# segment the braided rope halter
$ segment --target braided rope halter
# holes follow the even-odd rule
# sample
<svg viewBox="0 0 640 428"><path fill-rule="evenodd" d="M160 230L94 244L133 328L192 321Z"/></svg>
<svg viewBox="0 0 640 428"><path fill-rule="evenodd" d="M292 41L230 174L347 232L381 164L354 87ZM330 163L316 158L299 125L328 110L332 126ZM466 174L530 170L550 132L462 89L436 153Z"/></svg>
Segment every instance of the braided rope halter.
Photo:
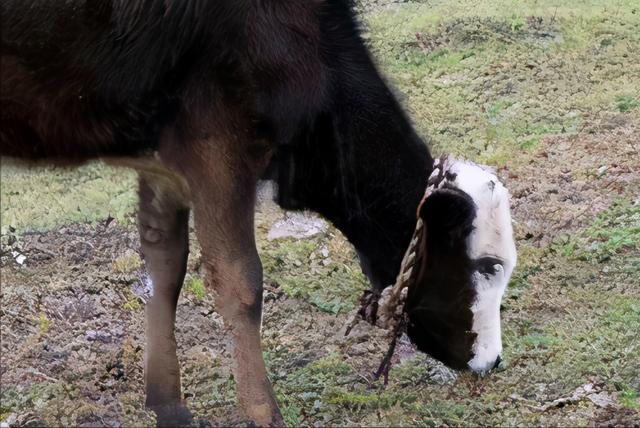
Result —
<svg viewBox="0 0 640 428"><path fill-rule="evenodd" d="M408 317L405 306L409 288L413 286L415 282L416 267L428 255L419 251L422 242L426 237L427 230L419 214L422 206L427 198L436 190L448 176L446 169L448 165L448 159L445 155L434 161L433 170L428 180L425 193L418 206L417 213L417 222L409 244L401 262L399 273L394 284L385 288L380 294L366 289L360 301L360 308L349 323L344 336L349 334L353 327L362 319L372 324L389 331L390 342L389 347L378 369L374 374L374 381L384 374L384 384L388 384L388 374L391 367L391 359L394 353L398 339L406 330L408 323Z"/></svg>

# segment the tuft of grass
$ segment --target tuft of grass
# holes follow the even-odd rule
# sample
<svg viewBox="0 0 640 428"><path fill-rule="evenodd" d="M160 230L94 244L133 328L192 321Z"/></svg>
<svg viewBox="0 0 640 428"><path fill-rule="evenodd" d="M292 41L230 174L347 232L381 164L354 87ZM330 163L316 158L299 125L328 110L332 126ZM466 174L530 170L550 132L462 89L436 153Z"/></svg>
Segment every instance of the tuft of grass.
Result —
<svg viewBox="0 0 640 428"><path fill-rule="evenodd" d="M516 32L520 31L524 28L526 23L523 17L515 15L512 15L512 16L509 21L511 31Z"/></svg>
<svg viewBox="0 0 640 428"><path fill-rule="evenodd" d="M205 299L206 295L206 289L203 281L200 277L195 275L190 275L186 280L184 284L184 290L189 294L194 296L197 300L201 301Z"/></svg>
<svg viewBox="0 0 640 428"><path fill-rule="evenodd" d="M541 141L540 137L535 137L533 138L527 139L519 143L519 147L524 150L528 150L526 151L532 150L538 147Z"/></svg>
<svg viewBox="0 0 640 428"><path fill-rule="evenodd" d="M138 311L142 309L142 305L139 298L134 294L128 288L123 292L127 299L123 305L123 309L134 312Z"/></svg>
<svg viewBox="0 0 640 428"><path fill-rule="evenodd" d="M415 394L407 393L400 393L396 391L372 390L362 390L358 392L349 391L343 388L337 388L332 390L327 394L326 398L329 403L342 406L353 411L361 411L377 409L389 409L399 404L407 405L415 402L417 398Z"/></svg>
<svg viewBox="0 0 640 428"><path fill-rule="evenodd" d="M522 342L524 346L528 348L529 352L534 352L537 350L543 350L551 348L557 344L558 339L552 335L541 333L532 333L522 337Z"/></svg>
<svg viewBox="0 0 640 428"><path fill-rule="evenodd" d="M39 323L39 333L40 335L44 335L48 332L50 328L52 323L50 319L48 319L48 318L44 312L40 312L38 319Z"/></svg>
<svg viewBox="0 0 640 428"><path fill-rule="evenodd" d="M125 302L123 306L124 309L133 312L141 310L142 307L140 302L139 301L136 297L132 297Z"/></svg>
<svg viewBox="0 0 640 428"><path fill-rule="evenodd" d="M142 261L140 257L137 253L130 253L117 257L112 263L112 267L115 272L122 273L130 273L136 271L142 267Z"/></svg>
<svg viewBox="0 0 640 428"><path fill-rule="evenodd" d="M617 108L621 113L626 113L632 110L640 107L640 99L630 96L625 95L621 96L617 96L615 100Z"/></svg>

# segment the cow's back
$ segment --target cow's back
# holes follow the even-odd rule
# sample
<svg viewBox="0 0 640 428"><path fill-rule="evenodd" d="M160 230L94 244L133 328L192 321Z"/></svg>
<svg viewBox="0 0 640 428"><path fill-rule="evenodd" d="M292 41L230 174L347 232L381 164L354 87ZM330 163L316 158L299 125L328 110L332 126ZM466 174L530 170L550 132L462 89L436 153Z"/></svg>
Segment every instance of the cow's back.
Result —
<svg viewBox="0 0 640 428"><path fill-rule="evenodd" d="M194 70L201 65L205 53L211 68L221 70L228 44L223 45L225 34L231 33L235 21L233 13L225 13L226 1L205 7L202 1L167 2L151 0L139 1L103 1L79 0L63 2L36 0L2 0L1 104L0 150L2 155L33 159L46 158L82 159L99 156L118 156L133 155L156 146L160 132L174 119L179 108L180 93L195 79Z"/></svg>

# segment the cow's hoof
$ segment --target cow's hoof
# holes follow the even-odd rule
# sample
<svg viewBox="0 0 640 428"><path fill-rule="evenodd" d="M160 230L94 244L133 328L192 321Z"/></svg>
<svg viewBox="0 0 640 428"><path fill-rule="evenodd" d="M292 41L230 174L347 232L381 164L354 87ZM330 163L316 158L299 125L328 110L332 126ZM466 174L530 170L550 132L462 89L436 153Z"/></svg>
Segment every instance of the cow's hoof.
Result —
<svg viewBox="0 0 640 428"><path fill-rule="evenodd" d="M279 413L273 417L272 420L271 424L268 426L272 427L276 427L278 428L285 427L285 424L283 419L281 415Z"/></svg>
<svg viewBox="0 0 640 428"><path fill-rule="evenodd" d="M249 427L254 427L267 428L276 427L280 428L285 426L283 418L278 408L269 406L265 404L260 405L254 405L249 407L247 412L252 423Z"/></svg>
<svg viewBox="0 0 640 428"><path fill-rule="evenodd" d="M182 427L186 428L189 427L200 427L201 425L198 420L194 422L193 416L186 406L180 403L181 404L171 404L159 406L155 406L151 409L157 414L157 428Z"/></svg>

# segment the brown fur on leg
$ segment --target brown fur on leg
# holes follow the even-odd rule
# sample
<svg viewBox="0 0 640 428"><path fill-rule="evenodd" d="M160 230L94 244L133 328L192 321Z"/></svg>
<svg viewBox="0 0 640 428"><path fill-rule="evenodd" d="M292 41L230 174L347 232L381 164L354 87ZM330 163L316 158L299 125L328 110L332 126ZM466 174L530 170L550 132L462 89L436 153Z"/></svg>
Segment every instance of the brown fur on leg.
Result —
<svg viewBox="0 0 640 428"><path fill-rule="evenodd" d="M138 225L142 250L152 289L152 295L145 308L147 345L145 351L145 375L146 405L157 413L158 426L176 426L189 424L192 417L181 401L180 374L174 330L176 305L185 275L188 255L188 225L189 211L180 195L175 193L175 186L171 185L168 177L141 171L139 183L140 205L138 215Z"/></svg>
<svg viewBox="0 0 640 428"><path fill-rule="evenodd" d="M259 426L282 426L283 422L271 385L268 379L262 353L260 333L262 302L262 269L255 245L254 230L254 211L256 184L268 162L270 155L268 147L258 146L240 131L231 136L220 135L178 146L167 140L160 153L163 160L177 170L188 182L191 194L197 235L202 247L202 261L207 273L206 284L215 293L217 309L231 331L238 399L243 410Z"/></svg>

